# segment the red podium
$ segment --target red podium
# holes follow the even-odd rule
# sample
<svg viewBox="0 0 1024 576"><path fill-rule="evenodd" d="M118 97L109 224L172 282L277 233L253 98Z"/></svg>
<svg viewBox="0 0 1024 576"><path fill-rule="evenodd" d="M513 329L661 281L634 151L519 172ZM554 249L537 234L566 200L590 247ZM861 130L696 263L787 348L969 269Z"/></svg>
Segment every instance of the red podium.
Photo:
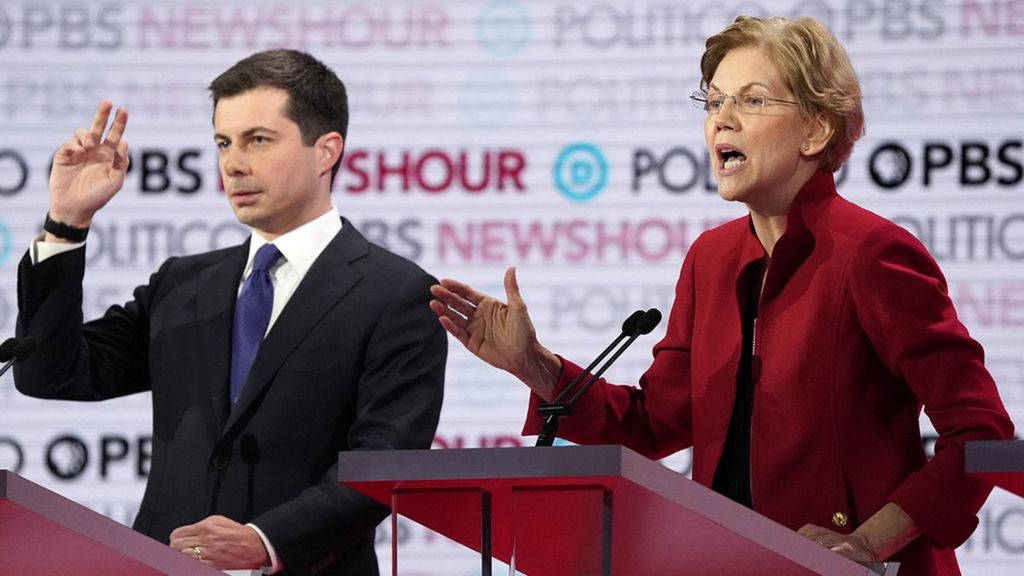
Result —
<svg viewBox="0 0 1024 576"><path fill-rule="evenodd" d="M162 575L223 576L223 572L216 570L114 521L35 484L7 470L0 470L0 575L60 576L83 574L101 574L105 576L157 576Z"/></svg>
<svg viewBox="0 0 1024 576"><path fill-rule="evenodd" d="M530 576L726 574L736 576L758 574L856 576L897 573L897 563L866 567L846 559L768 519L622 446L562 446L558 447L350 452L339 453L339 482L392 507L392 534L400 514L481 553L482 574L491 574L491 556ZM392 544L393 574L399 575L397 548Z"/></svg>
<svg viewBox="0 0 1024 576"><path fill-rule="evenodd" d="M967 472L981 477L1008 491L1024 498L1024 441L1018 440L1007 440L1003 441L970 441L965 444L965 465Z"/></svg>

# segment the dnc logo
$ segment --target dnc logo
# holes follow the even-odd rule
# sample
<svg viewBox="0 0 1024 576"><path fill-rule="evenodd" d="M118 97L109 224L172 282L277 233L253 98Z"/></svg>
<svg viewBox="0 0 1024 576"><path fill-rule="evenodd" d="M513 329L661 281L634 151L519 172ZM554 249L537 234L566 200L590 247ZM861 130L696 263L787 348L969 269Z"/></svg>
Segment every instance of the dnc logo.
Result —
<svg viewBox="0 0 1024 576"><path fill-rule="evenodd" d="M4 221L0 220L0 267L2 267L6 262L11 252L12 246L12 235L10 229Z"/></svg>
<svg viewBox="0 0 1024 576"><path fill-rule="evenodd" d="M581 202L590 200L599 194L605 187L608 181L609 169L607 161L604 155L596 145L589 143L575 143L567 146L559 153L554 164L554 183L561 193L572 200Z"/></svg>

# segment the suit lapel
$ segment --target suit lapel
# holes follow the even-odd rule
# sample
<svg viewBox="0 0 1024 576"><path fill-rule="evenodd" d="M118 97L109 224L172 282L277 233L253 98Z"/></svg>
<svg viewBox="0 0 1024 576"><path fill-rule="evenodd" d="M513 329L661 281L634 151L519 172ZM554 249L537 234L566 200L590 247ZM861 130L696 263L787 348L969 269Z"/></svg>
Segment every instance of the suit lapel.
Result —
<svg viewBox="0 0 1024 576"><path fill-rule="evenodd" d="M351 262L366 255L368 250L368 243L348 221L343 220L343 228L316 260L275 322L257 354L251 371L237 403L231 410L225 430L230 429L242 414L272 381L281 365L304 338L341 299L359 282L361 275L350 266Z"/></svg>
<svg viewBox="0 0 1024 576"><path fill-rule="evenodd" d="M209 395L219 424L223 425L228 416L228 398L231 337L235 302L241 276L248 256L249 242L247 241L240 246L228 251L226 258L199 272L197 296L198 332L201 365L199 371L209 383Z"/></svg>

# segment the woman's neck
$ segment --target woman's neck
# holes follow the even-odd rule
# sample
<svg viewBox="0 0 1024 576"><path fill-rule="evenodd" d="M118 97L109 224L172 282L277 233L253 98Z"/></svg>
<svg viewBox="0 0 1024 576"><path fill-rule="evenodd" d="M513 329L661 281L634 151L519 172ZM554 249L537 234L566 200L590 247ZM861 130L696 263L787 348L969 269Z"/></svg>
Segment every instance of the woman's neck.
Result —
<svg viewBox="0 0 1024 576"><path fill-rule="evenodd" d="M785 233L787 225L787 213L767 215L751 209L750 214L755 233L758 239L765 250L769 257L771 257L774 247L779 238Z"/></svg>

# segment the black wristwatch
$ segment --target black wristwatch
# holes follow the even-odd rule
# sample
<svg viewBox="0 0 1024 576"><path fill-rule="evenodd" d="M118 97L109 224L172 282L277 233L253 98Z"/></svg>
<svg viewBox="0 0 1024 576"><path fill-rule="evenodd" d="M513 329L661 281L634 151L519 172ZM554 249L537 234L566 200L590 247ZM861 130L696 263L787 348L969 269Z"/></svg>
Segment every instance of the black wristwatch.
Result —
<svg viewBox="0 0 1024 576"><path fill-rule="evenodd" d="M77 243L84 242L88 234L89 228L77 228L64 223L53 220L47 212L43 227L44 231L64 240Z"/></svg>

